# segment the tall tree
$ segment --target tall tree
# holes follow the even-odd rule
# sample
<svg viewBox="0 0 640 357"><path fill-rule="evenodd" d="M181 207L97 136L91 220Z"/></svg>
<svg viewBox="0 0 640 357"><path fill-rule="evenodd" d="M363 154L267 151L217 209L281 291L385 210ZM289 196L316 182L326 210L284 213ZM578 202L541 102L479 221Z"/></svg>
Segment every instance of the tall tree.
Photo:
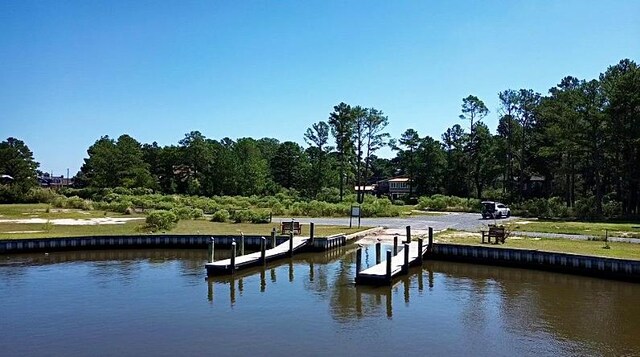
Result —
<svg viewBox="0 0 640 357"><path fill-rule="evenodd" d="M355 156L354 158L355 162L355 171L356 187L358 187L357 193L357 202L362 203L364 197L362 186L365 186L361 179L366 175L362 172L363 164L363 149L366 144L366 138L365 134L366 126L366 122L368 115L368 110L360 106L352 107L351 114L353 122L352 141L354 146Z"/></svg>
<svg viewBox="0 0 640 357"><path fill-rule="evenodd" d="M390 137L389 133L385 132L385 130L388 124L388 117L383 114L383 112L374 108L368 109L364 124L364 135L366 139L366 144L365 146L366 150L364 171L364 183L367 183L369 176L369 172L372 156L381 148L388 144ZM363 197L361 197L360 202L363 202ZM364 191L360 194L364 195Z"/></svg>
<svg viewBox="0 0 640 357"><path fill-rule="evenodd" d="M23 141L13 137L10 137L0 143L0 175L8 175L12 179L5 180L7 185L0 185L0 202L12 203L22 199L22 197L29 189L37 184L36 177L36 171L40 164L33 159L33 154L28 147Z"/></svg>
<svg viewBox="0 0 640 357"><path fill-rule="evenodd" d="M472 95L470 95L463 99L462 109L462 113L458 118L470 121L470 132L466 150L469 157L471 174L477 191L477 197L482 198L481 159L480 154L484 143L478 140L476 130L477 125L489 112L483 101L477 97Z"/></svg>
<svg viewBox="0 0 640 357"><path fill-rule="evenodd" d="M352 107L342 101L340 104L334 107L334 111L330 114L328 122L331 128L331 132L335 139L336 145L336 149L338 153L338 159L340 175L340 185L339 189L340 193L340 200L344 199L344 188L347 172L347 168L353 155L353 143L352 139L353 135L354 120L352 116Z"/></svg>
<svg viewBox="0 0 640 357"><path fill-rule="evenodd" d="M316 196L322 187L324 187L326 180L325 180L328 169L326 157L327 155L332 149L328 144L330 127L326 122L320 120L320 122L312 124L312 126L305 131L304 138L305 142L309 145L311 150L307 150L312 166L311 172L315 175L314 180L310 180L311 194L312 198Z"/></svg>
<svg viewBox="0 0 640 357"><path fill-rule="evenodd" d="M401 161L409 180L409 197L411 198L413 194L413 190L415 183L415 175L417 171L417 167L416 152L420 143L420 139L418 133L413 129L407 129L401 136L397 143L400 145L394 145L394 149L398 150Z"/></svg>

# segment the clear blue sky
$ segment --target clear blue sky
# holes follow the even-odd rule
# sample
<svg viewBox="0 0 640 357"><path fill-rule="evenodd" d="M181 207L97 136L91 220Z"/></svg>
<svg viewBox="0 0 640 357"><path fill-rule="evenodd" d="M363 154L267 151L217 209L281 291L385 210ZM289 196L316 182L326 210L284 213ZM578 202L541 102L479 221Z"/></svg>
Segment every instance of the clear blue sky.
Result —
<svg viewBox="0 0 640 357"><path fill-rule="evenodd" d="M390 118L389 132L396 138L408 127L439 139L443 131L457 122L462 98L472 93L483 99L491 111L486 121L492 131L496 128L497 92L507 89L529 88L544 93L567 75L591 79L623 58L640 60L640 1L541 1L172 1L44 1L0 0L0 139L13 136L26 141L44 170L63 175L68 167L73 175L80 168L88 147L104 134L116 138L125 132L143 143L157 141L160 145L176 144L188 131L199 130L208 138L269 137L303 143L302 134L314 122L326 120L333 106L342 101L383 110Z"/></svg>

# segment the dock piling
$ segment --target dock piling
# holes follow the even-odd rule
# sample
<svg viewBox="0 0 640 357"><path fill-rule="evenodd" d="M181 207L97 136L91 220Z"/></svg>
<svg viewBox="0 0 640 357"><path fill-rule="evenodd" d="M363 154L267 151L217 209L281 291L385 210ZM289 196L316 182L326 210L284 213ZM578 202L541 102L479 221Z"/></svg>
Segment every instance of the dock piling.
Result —
<svg viewBox="0 0 640 357"><path fill-rule="evenodd" d="M423 240L422 238L418 238L418 260L422 265L423 259Z"/></svg>
<svg viewBox="0 0 640 357"><path fill-rule="evenodd" d="M433 228L431 227L429 227L428 232L428 245L427 250L430 254L433 248Z"/></svg>
<svg viewBox="0 0 640 357"><path fill-rule="evenodd" d="M230 271L232 274L235 270L235 266L236 250L236 243L234 240L231 245L231 252L230 267Z"/></svg>
<svg viewBox="0 0 640 357"><path fill-rule="evenodd" d="M406 242L409 243L411 242L411 226L407 225L409 226L406 226Z"/></svg>
<svg viewBox="0 0 640 357"><path fill-rule="evenodd" d="M312 222L310 222L310 244L313 245L314 243L314 223Z"/></svg>
<svg viewBox="0 0 640 357"><path fill-rule="evenodd" d="M386 254L386 279L389 281L391 281L392 277L391 276L391 267L392 253L391 251L387 251Z"/></svg>
<svg viewBox="0 0 640 357"><path fill-rule="evenodd" d="M293 255L293 235L294 237L293 230L290 234L289 241L289 254L291 258Z"/></svg>
<svg viewBox="0 0 640 357"><path fill-rule="evenodd" d="M393 245L393 256L397 255L398 245L398 236L396 235L394 236Z"/></svg>
<svg viewBox="0 0 640 357"><path fill-rule="evenodd" d="M214 256L214 243L215 241L213 237L210 237L210 242L208 248L208 253L209 263L213 263L215 259Z"/></svg>
<svg viewBox="0 0 640 357"><path fill-rule="evenodd" d="M403 248L404 255L404 259L403 270L405 274L408 273L409 267L409 243L404 243L404 250Z"/></svg>
<svg viewBox="0 0 640 357"><path fill-rule="evenodd" d="M241 231L240 246L240 254L242 257L245 253L244 254L245 248L245 237L243 233Z"/></svg>
<svg viewBox="0 0 640 357"><path fill-rule="evenodd" d="M261 245L260 243L261 251L261 261L263 265L266 263L266 239L265 237L261 237Z"/></svg>
<svg viewBox="0 0 640 357"><path fill-rule="evenodd" d="M362 248L358 248L356 252L356 277L357 279L359 275L361 270L362 258Z"/></svg>
<svg viewBox="0 0 640 357"><path fill-rule="evenodd" d="M275 248L276 246L276 228L274 227L271 232L271 248Z"/></svg>
<svg viewBox="0 0 640 357"><path fill-rule="evenodd" d="M376 260L376 265L381 263L381 243L379 242L377 242L375 246Z"/></svg>

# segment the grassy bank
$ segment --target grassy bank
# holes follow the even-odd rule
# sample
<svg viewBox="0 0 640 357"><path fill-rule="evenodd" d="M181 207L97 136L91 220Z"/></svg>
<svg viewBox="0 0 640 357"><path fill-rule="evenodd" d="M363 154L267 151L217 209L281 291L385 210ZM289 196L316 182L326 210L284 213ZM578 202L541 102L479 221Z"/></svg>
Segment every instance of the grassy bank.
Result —
<svg viewBox="0 0 640 357"><path fill-rule="evenodd" d="M54 238L59 237L105 235L126 235L149 234L146 230L144 220L134 220L122 224L100 225L64 225L40 224L0 223L0 239ZM268 236L274 226L279 233L279 224L224 223L212 222L205 220L181 220L175 228L167 232L156 232L150 234L203 234L219 235L228 234L233 235L242 233L247 234L258 234ZM325 236L340 233L350 234L364 230L371 227L351 228L340 226L326 226L316 225L316 236ZM309 235L309 226L305 224L302 230L303 235Z"/></svg>
<svg viewBox="0 0 640 357"><path fill-rule="evenodd" d="M508 238L505 244L496 245L492 244L487 246L499 248L512 248L529 249L554 252L568 253L615 258L640 260L640 244L626 243L608 243L609 249L604 249L605 243L601 241L589 241L562 239L532 238L515 236ZM435 235L437 242L473 245L481 245L481 234L475 233L448 230Z"/></svg>
<svg viewBox="0 0 640 357"><path fill-rule="evenodd" d="M605 237L605 231L610 236L633 238L640 238L640 222L632 223L616 223L582 222L560 221L538 220L520 220L518 221L511 221L506 224L509 230L516 231L571 234L588 235L599 237Z"/></svg>

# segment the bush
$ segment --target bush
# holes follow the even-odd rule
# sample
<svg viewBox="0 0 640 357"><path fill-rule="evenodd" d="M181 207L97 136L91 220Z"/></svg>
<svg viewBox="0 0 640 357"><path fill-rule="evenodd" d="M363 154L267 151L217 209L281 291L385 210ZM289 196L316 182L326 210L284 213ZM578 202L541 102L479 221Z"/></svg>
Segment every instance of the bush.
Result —
<svg viewBox="0 0 640 357"><path fill-rule="evenodd" d="M34 187L29 189L24 198L24 201L28 203L51 203L55 198L61 196L48 188Z"/></svg>
<svg viewBox="0 0 640 357"><path fill-rule="evenodd" d="M225 209L220 209L213 214L211 220L214 222L225 222L229 220L230 218L230 213Z"/></svg>
<svg viewBox="0 0 640 357"><path fill-rule="evenodd" d="M173 212L160 210L156 210L149 213L146 218L146 224L148 228L155 230L170 230L175 227L179 220L177 216Z"/></svg>

